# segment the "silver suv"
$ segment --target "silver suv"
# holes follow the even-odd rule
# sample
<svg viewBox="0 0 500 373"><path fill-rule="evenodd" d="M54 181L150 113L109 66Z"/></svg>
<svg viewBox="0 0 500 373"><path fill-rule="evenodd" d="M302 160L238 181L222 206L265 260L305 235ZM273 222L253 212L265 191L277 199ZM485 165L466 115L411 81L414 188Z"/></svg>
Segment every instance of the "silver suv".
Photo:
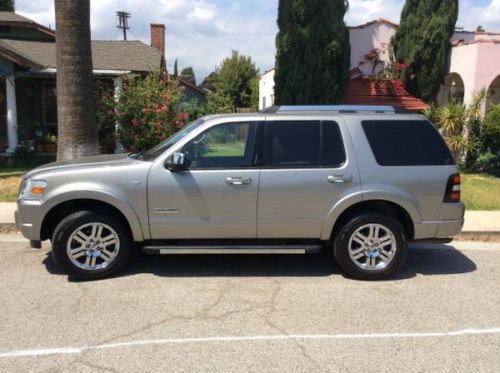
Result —
<svg viewBox="0 0 500 373"><path fill-rule="evenodd" d="M460 176L456 165L441 135L424 116L397 113L390 107L319 106L282 106L258 114L210 116L197 120L151 150L137 154L92 157L77 161L54 163L36 169L26 174L20 188L16 222L25 237L31 240L32 247L41 247L41 241L51 240L53 258L63 270L76 278L88 280L105 277L121 269L137 247L151 254L184 254L311 253L325 248L333 251L336 261L344 273L354 278L372 280L384 278L400 268L406 255L408 242L422 240L450 241L449 237L460 233L463 224L464 206L460 201Z"/></svg>

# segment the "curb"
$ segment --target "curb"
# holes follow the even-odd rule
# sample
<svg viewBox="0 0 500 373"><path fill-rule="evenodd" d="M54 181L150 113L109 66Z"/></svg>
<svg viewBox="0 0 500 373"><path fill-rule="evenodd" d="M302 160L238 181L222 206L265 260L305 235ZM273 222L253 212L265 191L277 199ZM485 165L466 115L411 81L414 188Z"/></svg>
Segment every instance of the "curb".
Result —
<svg viewBox="0 0 500 373"><path fill-rule="evenodd" d="M0 233L4 234L7 233L19 233L19 231L15 223L0 223Z"/></svg>
<svg viewBox="0 0 500 373"><path fill-rule="evenodd" d="M465 232L461 232L458 236L454 237L454 241L500 241L500 231L467 231Z"/></svg>

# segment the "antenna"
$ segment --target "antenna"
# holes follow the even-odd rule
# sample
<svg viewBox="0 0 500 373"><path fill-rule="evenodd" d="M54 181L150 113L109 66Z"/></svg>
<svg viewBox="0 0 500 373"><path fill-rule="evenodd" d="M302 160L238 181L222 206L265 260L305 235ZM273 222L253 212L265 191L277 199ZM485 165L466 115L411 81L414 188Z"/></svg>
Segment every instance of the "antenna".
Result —
<svg viewBox="0 0 500 373"><path fill-rule="evenodd" d="M119 21L119 25L116 27L123 30L123 35L124 41L127 41L127 32L130 28L128 25L128 19L131 18L131 14L127 12L123 11L119 11L116 13Z"/></svg>

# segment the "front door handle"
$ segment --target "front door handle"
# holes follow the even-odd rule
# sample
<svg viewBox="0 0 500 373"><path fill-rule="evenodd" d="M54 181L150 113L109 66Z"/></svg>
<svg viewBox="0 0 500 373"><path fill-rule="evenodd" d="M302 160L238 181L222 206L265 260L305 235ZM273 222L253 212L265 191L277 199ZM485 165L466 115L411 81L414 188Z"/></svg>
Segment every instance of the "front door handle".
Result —
<svg viewBox="0 0 500 373"><path fill-rule="evenodd" d="M226 184L231 185L239 186L244 185L249 185L252 183L252 179L249 177L228 177L226 180Z"/></svg>
<svg viewBox="0 0 500 373"><path fill-rule="evenodd" d="M335 184L342 183L351 183L353 179L354 178L350 175L329 175L327 179L329 183Z"/></svg>

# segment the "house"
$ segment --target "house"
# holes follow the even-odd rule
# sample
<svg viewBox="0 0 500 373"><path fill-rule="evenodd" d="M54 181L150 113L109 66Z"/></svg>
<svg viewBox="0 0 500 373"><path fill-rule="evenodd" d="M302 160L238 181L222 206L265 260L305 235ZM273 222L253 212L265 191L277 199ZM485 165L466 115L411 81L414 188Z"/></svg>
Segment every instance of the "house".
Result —
<svg viewBox="0 0 500 373"><path fill-rule="evenodd" d="M20 138L26 138L36 133L57 134L56 57L55 31L12 12L0 12L0 144L2 140L7 143L7 152L13 152L19 144ZM125 74L143 75L165 66L165 26L161 24L151 24L151 47L139 41L110 41L92 40L93 75L95 79L110 85L118 93L121 86L121 77ZM189 102L193 97L203 101L203 91L181 80L180 84L185 87L184 99Z"/></svg>
<svg viewBox="0 0 500 373"><path fill-rule="evenodd" d="M445 104L452 96L463 103L469 103L475 91L484 87L488 89L490 103L500 103L500 66L497 62L500 58L500 33L457 31L451 39L451 51L448 71L437 98L438 103ZM389 45L399 25L384 19L378 19L359 26L349 27L351 48L351 69L359 69L357 78L350 81L344 97L344 104L377 104L392 105L400 110L409 111L419 111L428 105L403 90L394 91L386 82L376 83L369 79L373 74L373 63L364 61L364 57L375 49L383 52L378 55L383 62L389 62ZM260 109L274 105L274 68L262 74L259 84Z"/></svg>

